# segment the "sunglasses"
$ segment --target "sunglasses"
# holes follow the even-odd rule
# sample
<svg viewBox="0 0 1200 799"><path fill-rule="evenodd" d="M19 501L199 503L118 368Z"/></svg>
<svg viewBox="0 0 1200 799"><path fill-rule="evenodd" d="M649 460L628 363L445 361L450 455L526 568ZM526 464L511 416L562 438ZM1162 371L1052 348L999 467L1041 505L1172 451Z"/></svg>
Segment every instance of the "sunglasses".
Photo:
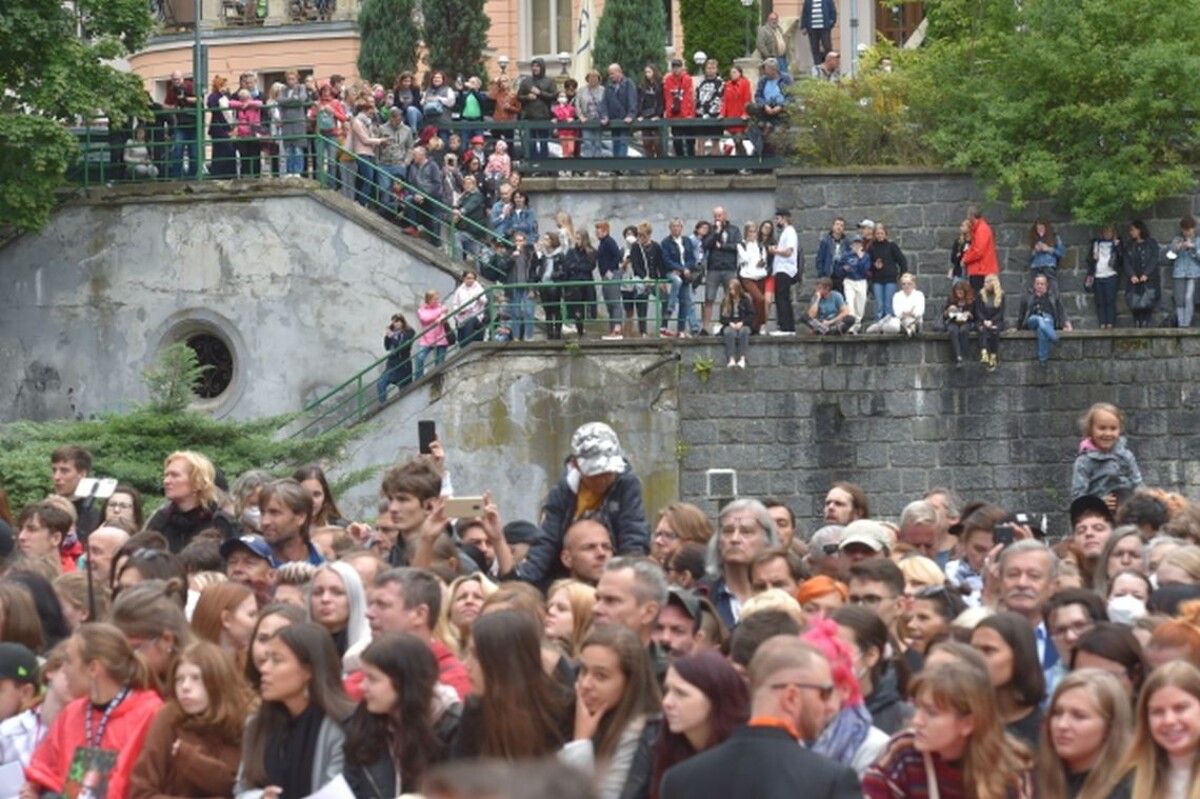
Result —
<svg viewBox="0 0 1200 799"><path fill-rule="evenodd" d="M835 688L834 684L830 683L824 684L820 684L801 682L784 682L775 684L768 686L772 690L781 690L790 687L796 687L802 689L811 689L816 691L822 702L828 701L831 697Z"/></svg>

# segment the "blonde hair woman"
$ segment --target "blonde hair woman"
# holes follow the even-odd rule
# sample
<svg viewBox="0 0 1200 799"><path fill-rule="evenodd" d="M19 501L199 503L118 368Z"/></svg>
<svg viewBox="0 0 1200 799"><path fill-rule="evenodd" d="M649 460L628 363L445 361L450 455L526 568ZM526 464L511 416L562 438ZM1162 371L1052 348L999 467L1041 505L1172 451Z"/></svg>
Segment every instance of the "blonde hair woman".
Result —
<svg viewBox="0 0 1200 799"><path fill-rule="evenodd" d="M574 660L578 657L579 648L591 625L592 611L596 602L596 592L595 587L574 579L562 579L553 583L547 593L544 627L545 636L547 640L560 644L569 659Z"/></svg>
<svg viewBox="0 0 1200 799"><path fill-rule="evenodd" d="M1200 775L1197 768L1197 751L1200 746L1200 670L1182 659L1162 665L1154 671L1143 686L1136 708L1136 730L1133 742L1123 766L1123 773L1132 775L1132 799L1200 799Z"/></svg>
<svg viewBox="0 0 1200 799"><path fill-rule="evenodd" d="M894 735L882 756L867 771L861 784L866 799L891 799L896 796L969 796L975 799L1029 799L1035 795L1031 756L1026 747L1006 734L986 672L975 665L963 662L951 662L928 667L914 678L909 691L917 707L911 730Z"/></svg>
<svg viewBox="0 0 1200 799"><path fill-rule="evenodd" d="M179 553L203 528L216 528L225 540L235 537L238 531L233 517L219 508L215 469L211 461L202 454L191 451L175 451L164 460L163 491L167 503L156 512L147 523L146 528L161 533L167 540L171 552Z"/></svg>
<svg viewBox="0 0 1200 799"><path fill-rule="evenodd" d="M479 572L455 578L450 584L446 592L437 627L434 631L434 637L440 640L457 653L464 653L469 630L482 611L485 600L497 591L497 585Z"/></svg>
<svg viewBox="0 0 1200 799"><path fill-rule="evenodd" d="M1005 312L1004 293L998 275L990 274L985 277L982 289L976 299L975 318L980 341L981 361L990 370L996 369L1000 336L1005 327Z"/></svg>
<svg viewBox="0 0 1200 799"><path fill-rule="evenodd" d="M1040 799L1065 799L1076 797L1109 797L1119 780L1122 762L1132 736L1133 717L1127 692L1115 676L1101 669L1078 669L1065 676L1059 683L1049 704L1041 746L1037 756L1039 791Z"/></svg>

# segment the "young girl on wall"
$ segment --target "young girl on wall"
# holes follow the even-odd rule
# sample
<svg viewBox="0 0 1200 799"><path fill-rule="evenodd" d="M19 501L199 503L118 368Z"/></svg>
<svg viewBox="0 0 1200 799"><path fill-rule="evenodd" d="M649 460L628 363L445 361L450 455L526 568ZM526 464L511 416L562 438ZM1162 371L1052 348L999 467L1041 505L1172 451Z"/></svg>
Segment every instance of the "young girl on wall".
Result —
<svg viewBox="0 0 1200 799"><path fill-rule="evenodd" d="M1086 495L1101 497L1113 508L1119 495L1127 494L1142 484L1143 480L1135 456L1126 448L1126 439L1122 434L1124 423L1123 413L1113 404L1096 402L1080 420L1081 430L1085 437L1080 443L1072 479L1071 496L1073 500Z"/></svg>

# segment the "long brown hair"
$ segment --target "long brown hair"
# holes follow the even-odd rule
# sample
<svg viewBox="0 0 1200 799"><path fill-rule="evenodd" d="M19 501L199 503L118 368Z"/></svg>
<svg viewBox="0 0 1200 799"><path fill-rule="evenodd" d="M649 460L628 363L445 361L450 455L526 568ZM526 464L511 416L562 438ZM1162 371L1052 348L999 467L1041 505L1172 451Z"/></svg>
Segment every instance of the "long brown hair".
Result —
<svg viewBox="0 0 1200 799"><path fill-rule="evenodd" d="M741 298L746 295L741 283L737 278L733 278L727 283L725 292L721 306L721 314L726 315L731 314L736 305L735 303L740 303ZM736 297L734 296L736 288Z"/></svg>
<svg viewBox="0 0 1200 799"><path fill-rule="evenodd" d="M324 497L322 506L320 511L314 514L312 521L312 527L317 528L329 525L332 519L342 519L343 515L337 506L324 471L319 466L313 465L297 469L292 478L301 483L310 479L315 480L320 484Z"/></svg>
<svg viewBox="0 0 1200 799"><path fill-rule="evenodd" d="M230 656L216 644L208 641L199 641L188 646L172 665L170 672L168 704L176 714L180 728L208 734L231 743L240 743L251 703L252 695ZM199 668L208 698L208 707L199 714L188 714L179 703L174 688L178 670L185 662Z"/></svg>
<svg viewBox="0 0 1200 799"><path fill-rule="evenodd" d="M1200 669L1185 660L1175 660L1162 665L1154 671L1144 684L1136 706L1136 730L1133 741L1121 769L1122 774L1132 773L1132 796L1136 799L1148 799L1165 795L1170 767L1168 756L1153 738L1149 713L1149 704L1155 693L1167 687L1179 688L1200 702ZM1193 761L1187 796L1191 799L1200 798L1200 777L1197 766L1200 759Z"/></svg>
<svg viewBox="0 0 1200 799"><path fill-rule="evenodd" d="M254 596L250 589L239 583L228 581L206 587L201 593L193 613L191 627L198 638L220 645L223 626L223 613L228 612L232 613L247 599Z"/></svg>
<svg viewBox="0 0 1200 799"><path fill-rule="evenodd" d="M952 285L949 297L949 301L960 306L971 305L974 301L975 297L973 289L967 281L961 281Z"/></svg>
<svg viewBox="0 0 1200 799"><path fill-rule="evenodd" d="M1043 721L1042 740L1045 744L1039 748L1037 755L1039 789L1038 796L1047 799L1067 799L1067 766L1050 743L1050 727L1059 700L1068 691L1079 689L1086 693L1097 713L1102 717L1107 732L1093 766L1077 796L1109 796L1120 775L1123 757L1130 741L1132 729L1132 713L1127 692L1115 676L1103 670L1090 668L1077 670L1065 675L1056 688Z"/></svg>
<svg viewBox="0 0 1200 799"><path fill-rule="evenodd" d="M276 635L276 639L283 643L312 675L307 687L311 702L326 718L341 726L354 710L354 705L345 693L340 679L341 663L332 638L324 628L312 622L305 622L282 628ZM281 702L265 701L246 729L242 760L245 784L251 787L265 787L268 778L266 770L266 749L271 739L286 727L291 714Z"/></svg>
<svg viewBox="0 0 1200 799"><path fill-rule="evenodd" d="M1043 219L1038 219L1031 225L1029 242L1031 248L1039 242L1043 242L1052 245L1056 243L1056 235L1053 226L1048 222ZM1045 230L1044 234L1039 236L1037 230L1039 225L1043 226Z"/></svg>
<svg viewBox="0 0 1200 799"><path fill-rule="evenodd" d="M525 612L506 610L481 616L472 627L471 634L474 651L485 680L485 692L481 699L482 719L481 754L486 757L498 757L512 760L538 758L555 752L561 745L571 700L569 692L543 669L538 625Z"/></svg>
<svg viewBox="0 0 1200 799"><path fill-rule="evenodd" d="M32 593L26 587L10 580L0 582L0 640L22 644L35 653L40 653L45 645L45 637Z"/></svg>
<svg viewBox="0 0 1200 799"><path fill-rule="evenodd" d="M622 625L609 625L592 630L580 648L581 653L591 647L607 648L616 655L625 680L624 690L616 706L605 713L594 736L596 760L607 761L615 754L620 739L632 723L661 709L661 693L649 654L635 633Z"/></svg>
<svg viewBox="0 0 1200 799"><path fill-rule="evenodd" d="M972 718L973 726L963 757L965 794L980 799L1005 799L1011 795L1027 771L1032 768L1032 758L1027 748L1006 733L998 711L994 693L985 670L966 663L946 663L925 669L915 677L910 687L910 694L914 700L925 700L942 710Z"/></svg>

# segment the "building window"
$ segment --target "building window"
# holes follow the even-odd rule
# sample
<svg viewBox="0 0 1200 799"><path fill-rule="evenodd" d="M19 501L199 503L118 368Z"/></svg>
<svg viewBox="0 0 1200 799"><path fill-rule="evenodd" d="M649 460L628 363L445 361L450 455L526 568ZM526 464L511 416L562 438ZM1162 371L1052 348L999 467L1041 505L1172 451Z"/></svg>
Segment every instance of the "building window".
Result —
<svg viewBox="0 0 1200 799"><path fill-rule="evenodd" d="M575 22L572 13L572 0L527 0L529 40L527 44L530 57L541 55L553 55L565 51L573 54L573 30Z"/></svg>
<svg viewBox="0 0 1200 799"><path fill-rule="evenodd" d="M234 372L234 359L229 347L220 337L211 333L204 332L191 335L186 340L186 345L196 353L198 364L207 368L196 389L197 396L202 399L211 399L221 396L232 384Z"/></svg>

